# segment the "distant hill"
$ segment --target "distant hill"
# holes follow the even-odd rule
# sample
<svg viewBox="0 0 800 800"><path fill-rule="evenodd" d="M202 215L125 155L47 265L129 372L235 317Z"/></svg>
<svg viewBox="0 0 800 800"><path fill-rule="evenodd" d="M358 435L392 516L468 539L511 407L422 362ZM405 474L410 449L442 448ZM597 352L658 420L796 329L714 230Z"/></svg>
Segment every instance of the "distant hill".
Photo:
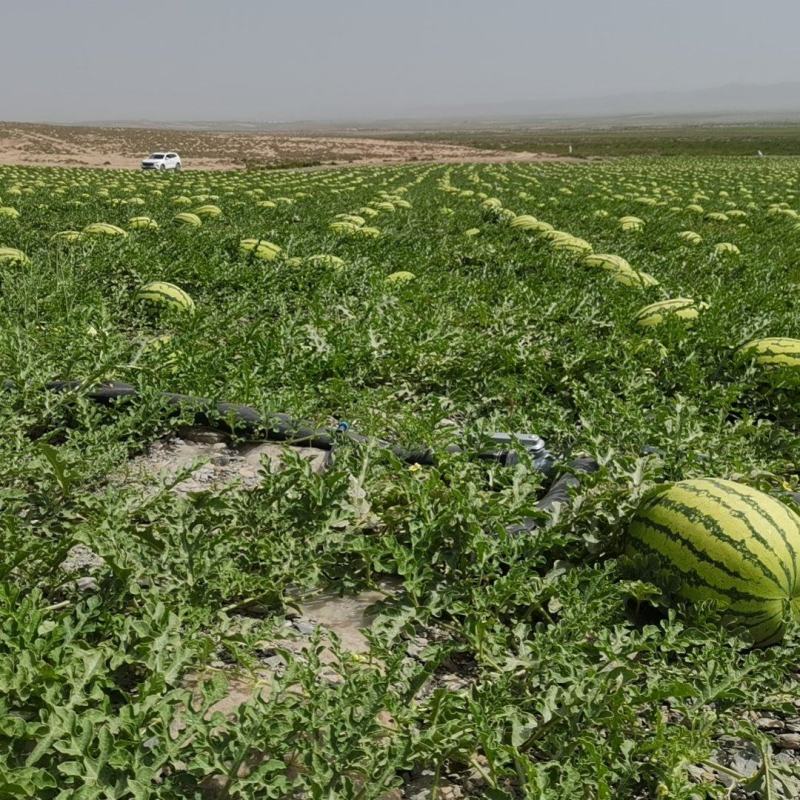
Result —
<svg viewBox="0 0 800 800"><path fill-rule="evenodd" d="M597 117L641 115L648 116L698 115L751 117L758 114L800 117L800 81L776 84L762 85L733 84L689 91L665 91L628 93L596 97L560 99L536 99L525 101L479 104L450 109L448 113L473 116L552 117Z"/></svg>
<svg viewBox="0 0 800 800"><path fill-rule="evenodd" d="M800 81L760 85L736 84L686 91L663 91L616 94L596 97L552 98L546 97L400 109L397 114L355 118L343 117L294 121L224 120L164 121L148 120L86 121L83 125L184 129L273 132L305 132L336 129L346 131L387 128L408 129L435 124L478 127L506 123L553 123L584 120L596 123L653 124L663 120L669 122L720 122L800 120Z"/></svg>

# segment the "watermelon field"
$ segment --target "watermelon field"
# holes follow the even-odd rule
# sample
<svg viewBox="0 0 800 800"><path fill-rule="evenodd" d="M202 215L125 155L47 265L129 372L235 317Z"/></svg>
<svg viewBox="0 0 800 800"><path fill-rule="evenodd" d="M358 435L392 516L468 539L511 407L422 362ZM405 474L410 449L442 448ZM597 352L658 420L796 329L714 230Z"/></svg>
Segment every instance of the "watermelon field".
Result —
<svg viewBox="0 0 800 800"><path fill-rule="evenodd" d="M800 438L800 160L678 157L597 162L385 166L326 170L144 174L116 171L0 166L0 799L292 798L365 800L797 798L800 794ZM358 646L309 610L322 596L344 604L371 598ZM277 439L246 480L200 480L238 463L255 443ZM513 436L498 441L495 432L538 434L552 458L536 458ZM262 417L245 429L220 402L246 405ZM170 472L155 469L180 450L203 456ZM576 476L559 503L541 501L564 474ZM133 388L122 397L97 391L122 384ZM597 462L594 471L576 470L574 459Z"/></svg>

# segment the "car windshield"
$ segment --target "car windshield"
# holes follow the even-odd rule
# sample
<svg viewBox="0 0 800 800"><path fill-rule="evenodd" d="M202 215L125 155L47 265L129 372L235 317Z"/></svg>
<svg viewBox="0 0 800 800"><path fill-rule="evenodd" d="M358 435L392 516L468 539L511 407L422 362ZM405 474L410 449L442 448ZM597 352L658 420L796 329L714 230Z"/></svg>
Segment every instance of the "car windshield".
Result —
<svg viewBox="0 0 800 800"><path fill-rule="evenodd" d="M160 159L164 158L164 154L162 153L155 153L150 155L148 158L151 159Z"/></svg>

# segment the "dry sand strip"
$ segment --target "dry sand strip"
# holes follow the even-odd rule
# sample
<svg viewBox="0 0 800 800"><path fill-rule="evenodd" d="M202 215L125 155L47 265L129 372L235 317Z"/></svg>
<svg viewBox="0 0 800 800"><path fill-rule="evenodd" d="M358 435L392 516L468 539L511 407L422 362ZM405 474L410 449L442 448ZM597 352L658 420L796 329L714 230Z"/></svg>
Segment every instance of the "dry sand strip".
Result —
<svg viewBox="0 0 800 800"><path fill-rule="evenodd" d="M342 136L315 136L107 127L90 127L0 122L0 165L72 166L117 169L138 169L140 160L153 150L170 149L180 152L186 168L196 170L219 170L240 169L248 166L311 165L370 165L427 162L448 163L488 163L563 160L556 156L542 153L488 150L443 143Z"/></svg>

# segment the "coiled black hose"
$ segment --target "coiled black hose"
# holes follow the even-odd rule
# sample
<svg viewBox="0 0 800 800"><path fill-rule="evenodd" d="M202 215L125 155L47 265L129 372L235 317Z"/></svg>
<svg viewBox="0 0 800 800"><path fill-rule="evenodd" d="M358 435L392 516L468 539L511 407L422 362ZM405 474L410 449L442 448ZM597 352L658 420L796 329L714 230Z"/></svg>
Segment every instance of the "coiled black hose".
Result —
<svg viewBox="0 0 800 800"><path fill-rule="evenodd" d="M345 424L339 426L335 431L315 430L299 423L285 413L272 412L265 416L249 406L211 400L165 391L162 396L166 406L174 408L176 413L192 413L195 425L218 429L254 440L262 439L324 450L333 450L338 436L359 444L373 443L393 453L398 459L407 463L431 466L436 465L436 456L432 450L409 450L382 440L376 440L353 431ZM118 400L137 398L138 390L130 384L113 382L86 389L85 396L106 406ZM519 462L518 451L506 449L479 451L475 456L479 460L496 461L508 467ZM82 385L79 381L54 381L46 385L51 391L62 392L79 390ZM552 465L553 458L540 458L542 472L547 472ZM454 454L464 452L458 445L446 447L446 452ZM507 441L509 437L502 434L502 440ZM540 450L547 456L542 443Z"/></svg>
<svg viewBox="0 0 800 800"><path fill-rule="evenodd" d="M256 440L276 441L332 452L339 437L360 444L371 443L391 452L402 462L432 467L438 462L432 450L411 450L359 434L343 423L334 431L315 430L299 423L287 414L276 411L265 416L249 406L217 401L177 393L163 392L163 402L176 413L191 413L195 425L217 429ZM570 463L568 471L555 480L537 504L539 510L547 512L557 503L569 504L571 490L580 484L579 475L597 471L598 463L590 458L578 458ZM555 471L555 458L544 449L544 444L539 437L496 434L492 437L499 443L506 443L516 440L525 444L535 469L549 476ZM136 398L139 393L135 387L125 383L112 382L85 389L85 396L98 403L108 406L117 401ZM519 462L519 452L511 449L479 451L473 456L479 460L496 462L510 467ZM46 389L60 393L81 390L83 385L80 381L61 381L46 383ZM530 518L506 529L512 534L532 533L538 526L538 520ZM458 445L446 447L446 452L453 454L464 452ZM14 383L4 382L5 390L14 390Z"/></svg>

